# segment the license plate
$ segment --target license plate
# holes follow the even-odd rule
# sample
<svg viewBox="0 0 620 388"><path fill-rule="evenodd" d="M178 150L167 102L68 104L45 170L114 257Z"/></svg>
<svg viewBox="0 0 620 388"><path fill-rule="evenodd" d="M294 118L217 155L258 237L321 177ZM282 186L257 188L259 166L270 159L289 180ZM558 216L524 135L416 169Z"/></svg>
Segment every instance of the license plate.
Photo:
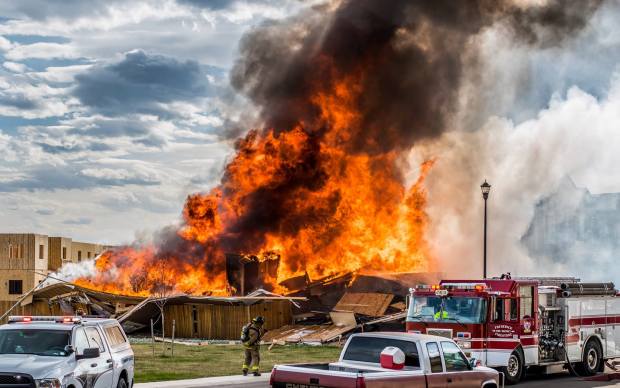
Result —
<svg viewBox="0 0 620 388"><path fill-rule="evenodd" d="M306 384L290 383L286 383L285 386L285 388L326 388L324 387L319 385L311 384Z"/></svg>

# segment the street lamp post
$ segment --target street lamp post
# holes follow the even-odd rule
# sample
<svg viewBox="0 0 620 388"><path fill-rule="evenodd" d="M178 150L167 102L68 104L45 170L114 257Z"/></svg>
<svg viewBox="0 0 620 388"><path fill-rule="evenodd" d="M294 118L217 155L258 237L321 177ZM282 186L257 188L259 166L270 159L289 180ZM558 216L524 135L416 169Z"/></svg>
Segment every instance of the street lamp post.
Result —
<svg viewBox="0 0 620 388"><path fill-rule="evenodd" d="M486 279L487 277L487 201L491 187L491 185L485 180L481 187L482 194L484 201L484 232L483 255L483 278Z"/></svg>

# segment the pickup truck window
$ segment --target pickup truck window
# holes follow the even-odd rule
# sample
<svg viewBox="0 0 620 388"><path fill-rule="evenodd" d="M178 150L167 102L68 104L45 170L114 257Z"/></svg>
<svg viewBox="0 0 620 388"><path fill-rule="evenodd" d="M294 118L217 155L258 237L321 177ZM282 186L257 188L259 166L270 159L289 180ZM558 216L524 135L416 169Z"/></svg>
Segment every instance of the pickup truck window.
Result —
<svg viewBox="0 0 620 388"><path fill-rule="evenodd" d="M104 352L105 348L103 344L103 341L97 329L93 327L89 327L85 329L88 339L88 341L91 347L98 347L100 351L100 352Z"/></svg>
<svg viewBox="0 0 620 388"><path fill-rule="evenodd" d="M393 346L402 350L405 354L405 366L412 367L419 367L420 365L417 346L415 342L387 338L373 337L354 337L350 340L343 358L344 360L374 363L379 363L381 351L389 346Z"/></svg>
<svg viewBox="0 0 620 388"><path fill-rule="evenodd" d="M70 331L60 330L44 330L22 329L13 329L9 330L0 330L0 354L31 354L43 356L67 356L68 354L65 350L65 346L70 343Z"/></svg>
<svg viewBox="0 0 620 388"><path fill-rule="evenodd" d="M443 372L443 367L440 353L438 345L434 342L429 342L431 343L427 343L427 351L429 355L429 359L432 373L439 373Z"/></svg>
<svg viewBox="0 0 620 388"><path fill-rule="evenodd" d="M449 342L441 342L441 346L443 351L444 359L446 366L446 371L451 372L458 371L462 371L469 370L469 364L466 358L456 344Z"/></svg>
<svg viewBox="0 0 620 388"><path fill-rule="evenodd" d="M111 347L113 348L125 343L126 339L121 330L119 326L109 326L104 328L104 330L107 336L110 346Z"/></svg>
<svg viewBox="0 0 620 388"><path fill-rule="evenodd" d="M90 346L88 342L87 336L83 328L78 328L75 332L75 337L74 346L76 354L80 355L84 353L84 349L90 348Z"/></svg>

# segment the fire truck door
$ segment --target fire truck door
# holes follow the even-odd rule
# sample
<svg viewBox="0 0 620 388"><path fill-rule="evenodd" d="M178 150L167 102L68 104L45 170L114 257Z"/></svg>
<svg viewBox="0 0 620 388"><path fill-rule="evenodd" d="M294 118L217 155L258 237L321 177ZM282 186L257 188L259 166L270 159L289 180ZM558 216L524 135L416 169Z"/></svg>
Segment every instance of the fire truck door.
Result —
<svg viewBox="0 0 620 388"><path fill-rule="evenodd" d="M493 313L493 319L488 326L489 328L487 346L487 366L503 366L507 365L510 354L509 350L514 348L519 344L518 331L519 326L518 305L518 300L515 298L496 298L495 309Z"/></svg>

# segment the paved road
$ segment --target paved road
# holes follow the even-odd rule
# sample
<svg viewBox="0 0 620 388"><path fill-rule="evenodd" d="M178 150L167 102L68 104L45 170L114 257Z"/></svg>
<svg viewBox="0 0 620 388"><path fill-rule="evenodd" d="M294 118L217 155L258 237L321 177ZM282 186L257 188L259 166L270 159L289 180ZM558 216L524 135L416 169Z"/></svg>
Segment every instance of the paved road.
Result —
<svg viewBox="0 0 620 388"><path fill-rule="evenodd" d="M153 383L143 383L134 385L135 388L198 388L202 387L217 388L230 388L237 387L260 388L269 387L269 373L264 374L259 377L248 376L246 377L240 375L234 376L226 376L195 379L157 382Z"/></svg>
<svg viewBox="0 0 620 388"><path fill-rule="evenodd" d="M227 376L212 378L170 381L157 383L136 384L134 388L197 388L201 387L218 388L244 387L251 388L268 388L268 374L264 374L258 378L247 376L249 377L235 376ZM527 377L523 382L514 388L581 388L600 387L598 388L620 387L620 380L601 382L585 381L571 376L567 373L555 374L557 375Z"/></svg>
<svg viewBox="0 0 620 388"><path fill-rule="evenodd" d="M582 379L570 376L567 372L558 374L545 376L534 376L528 377L516 387L521 388L565 388L598 387L620 387L620 380L602 382L584 381Z"/></svg>

